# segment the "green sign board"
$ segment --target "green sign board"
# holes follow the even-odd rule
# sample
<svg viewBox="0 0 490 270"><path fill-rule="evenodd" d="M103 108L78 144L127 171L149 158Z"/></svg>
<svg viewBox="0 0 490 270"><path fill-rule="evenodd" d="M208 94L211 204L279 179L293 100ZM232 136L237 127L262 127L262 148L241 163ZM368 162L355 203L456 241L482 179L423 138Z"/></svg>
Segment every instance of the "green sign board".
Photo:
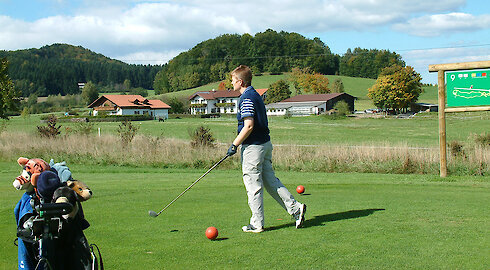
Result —
<svg viewBox="0 0 490 270"><path fill-rule="evenodd" d="M458 107L475 106L490 105L490 69L481 69L479 70L470 70L450 71L446 71L445 74L447 103L447 107Z"/></svg>

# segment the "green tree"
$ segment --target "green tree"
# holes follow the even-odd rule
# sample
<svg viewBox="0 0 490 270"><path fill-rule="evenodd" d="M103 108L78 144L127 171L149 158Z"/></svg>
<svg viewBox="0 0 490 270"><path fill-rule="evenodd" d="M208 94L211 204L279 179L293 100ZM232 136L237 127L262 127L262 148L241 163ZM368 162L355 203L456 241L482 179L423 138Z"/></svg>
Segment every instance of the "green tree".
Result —
<svg viewBox="0 0 490 270"><path fill-rule="evenodd" d="M123 86L124 90L129 91L131 88L131 81L129 79L125 79L123 83Z"/></svg>
<svg viewBox="0 0 490 270"><path fill-rule="evenodd" d="M186 111L185 106L184 108L184 103L176 97L172 97L166 102L170 107L171 105L170 113L176 114L185 113Z"/></svg>
<svg viewBox="0 0 490 270"><path fill-rule="evenodd" d="M97 99L99 95L98 90L95 85L91 82L88 82L84 87L82 91L82 98L85 103L85 104L89 105L90 104Z"/></svg>
<svg viewBox="0 0 490 270"><path fill-rule="evenodd" d="M378 77L384 67L388 67L394 64L402 66L406 65L399 54L385 50L355 48L353 52L350 47L340 60L340 64L339 69L340 75L355 77L372 78L374 79Z"/></svg>
<svg viewBox="0 0 490 270"><path fill-rule="evenodd" d="M27 120L29 117L30 116L29 107L24 107L22 111L21 112L21 117L25 120Z"/></svg>
<svg viewBox="0 0 490 270"><path fill-rule="evenodd" d="M0 118L4 119L8 119L8 112L17 110L20 102L19 98L20 96L20 92L15 90L14 85L8 74L8 66L9 64L6 58L2 58L0 61Z"/></svg>
<svg viewBox="0 0 490 270"><path fill-rule="evenodd" d="M398 65L393 65L384 69L383 69L375 84L370 88L368 90L368 96L378 108L389 109L393 109L396 111L409 107L411 103L416 102L419 96L422 92L421 76L410 66L402 67Z"/></svg>
<svg viewBox="0 0 490 270"><path fill-rule="evenodd" d="M350 113L350 109L348 103L342 100L342 101L337 102L334 106L334 108L337 112L338 115L343 116L344 116Z"/></svg>
<svg viewBox="0 0 490 270"><path fill-rule="evenodd" d="M140 95L144 97L147 97L148 96L148 92L147 90L140 87L136 88L134 88L129 91L129 94L132 95Z"/></svg>
<svg viewBox="0 0 490 270"><path fill-rule="evenodd" d="M343 83L341 79L340 78L336 78L333 83L332 90L333 93L343 93L345 92Z"/></svg>
<svg viewBox="0 0 490 270"><path fill-rule="evenodd" d="M279 102L290 97L291 96L291 92L289 88L289 84L284 80L280 80L270 84L267 92L266 103L267 104L277 102Z"/></svg>

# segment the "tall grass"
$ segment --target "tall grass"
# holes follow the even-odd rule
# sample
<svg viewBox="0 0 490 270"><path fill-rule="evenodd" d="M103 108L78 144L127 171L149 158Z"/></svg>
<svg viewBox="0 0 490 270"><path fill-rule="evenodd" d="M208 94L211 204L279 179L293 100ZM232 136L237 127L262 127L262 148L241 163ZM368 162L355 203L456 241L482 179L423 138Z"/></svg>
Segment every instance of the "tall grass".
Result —
<svg viewBox="0 0 490 270"><path fill-rule="evenodd" d="M20 156L43 158L49 161L52 157L56 161L65 161L78 164L93 164L123 166L147 166L169 168L205 168L209 167L226 154L227 145L221 145L217 147L191 147L190 141L160 137L137 135L132 142L125 146L116 135L91 136L69 135L48 139L33 139L30 133L21 133L3 132L0 136L0 159L14 162ZM273 162L275 167L280 170L322 172L400 173L405 174L439 174L439 150L435 148L417 148L404 145L391 145L387 143L383 145L365 145L353 146L331 145L313 146L281 145L275 146ZM450 174L461 175L489 175L490 151L474 143L465 148L466 153L465 157L448 155L448 169ZM235 155L219 167L230 169L239 169L240 165L239 155Z"/></svg>

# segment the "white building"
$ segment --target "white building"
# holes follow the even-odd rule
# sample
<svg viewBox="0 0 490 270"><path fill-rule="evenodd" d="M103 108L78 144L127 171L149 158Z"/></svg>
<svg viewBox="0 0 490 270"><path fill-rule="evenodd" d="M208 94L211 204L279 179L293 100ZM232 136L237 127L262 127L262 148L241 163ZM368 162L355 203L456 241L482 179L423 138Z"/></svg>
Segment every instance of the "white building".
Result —
<svg viewBox="0 0 490 270"><path fill-rule="evenodd" d="M168 119L168 111L171 107L162 101L160 100L149 100L140 95L105 95L100 97L88 106L88 107L93 109L93 115L96 116L102 111L106 112L109 115L149 115L156 119Z"/></svg>
<svg viewBox="0 0 490 270"><path fill-rule="evenodd" d="M357 98L345 93L331 93L329 94L298 95L284 100L280 102L268 104L266 105L267 115L276 116L281 115L285 115L288 113L293 116L313 115L317 115L332 109L338 101L344 101L348 104L351 111L354 111L354 100Z"/></svg>
<svg viewBox="0 0 490 270"><path fill-rule="evenodd" d="M266 107L267 111L267 115L275 116L279 116L286 115L286 113L297 116L306 115L316 115L326 111L326 101L310 101L308 102L282 102L267 104Z"/></svg>
<svg viewBox="0 0 490 270"><path fill-rule="evenodd" d="M229 90L214 90L210 91L203 91L195 93L189 97L190 103L190 114L208 114L215 113L232 114L237 112L238 108L238 102L241 95L239 91ZM267 89L255 89L264 99Z"/></svg>

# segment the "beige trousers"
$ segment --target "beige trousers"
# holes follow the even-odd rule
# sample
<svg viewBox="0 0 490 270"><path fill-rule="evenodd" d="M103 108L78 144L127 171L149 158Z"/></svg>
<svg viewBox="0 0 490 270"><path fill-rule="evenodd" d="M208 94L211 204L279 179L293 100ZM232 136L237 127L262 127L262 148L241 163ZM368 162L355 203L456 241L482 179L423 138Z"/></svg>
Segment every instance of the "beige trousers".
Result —
<svg viewBox="0 0 490 270"><path fill-rule="evenodd" d="M272 152L273 148L270 141L260 145L242 145L241 154L243 178L244 183L247 193L249 206L252 213L250 224L257 228L264 228L263 190L263 186L271 196L291 215L297 212L301 205L292 195L276 176L272 166Z"/></svg>

